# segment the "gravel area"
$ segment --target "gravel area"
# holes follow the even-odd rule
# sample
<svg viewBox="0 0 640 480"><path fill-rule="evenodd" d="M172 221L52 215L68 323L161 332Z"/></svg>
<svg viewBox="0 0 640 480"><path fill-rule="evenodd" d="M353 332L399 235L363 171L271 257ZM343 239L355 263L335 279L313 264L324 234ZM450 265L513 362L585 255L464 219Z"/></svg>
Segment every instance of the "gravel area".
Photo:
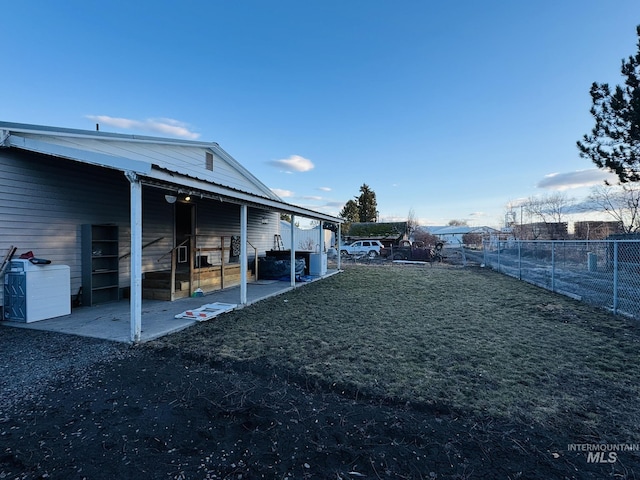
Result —
<svg viewBox="0 0 640 480"><path fill-rule="evenodd" d="M87 372L99 369L104 362L133 354L135 350L131 345L103 340L58 333L37 331L0 325L0 412L6 413L21 402L33 402L38 403L52 386L53 382L71 378L81 383Z"/></svg>

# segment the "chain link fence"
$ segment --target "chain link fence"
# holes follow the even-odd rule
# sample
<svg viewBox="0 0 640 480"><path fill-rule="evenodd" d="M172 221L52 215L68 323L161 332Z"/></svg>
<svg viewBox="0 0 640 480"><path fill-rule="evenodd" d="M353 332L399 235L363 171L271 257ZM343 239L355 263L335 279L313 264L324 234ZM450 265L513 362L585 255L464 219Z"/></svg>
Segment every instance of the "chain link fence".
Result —
<svg viewBox="0 0 640 480"><path fill-rule="evenodd" d="M640 240L572 241L527 241L509 240L507 241L484 241L483 246L483 263L494 270L558 293L601 307L608 309L614 313L640 319Z"/></svg>

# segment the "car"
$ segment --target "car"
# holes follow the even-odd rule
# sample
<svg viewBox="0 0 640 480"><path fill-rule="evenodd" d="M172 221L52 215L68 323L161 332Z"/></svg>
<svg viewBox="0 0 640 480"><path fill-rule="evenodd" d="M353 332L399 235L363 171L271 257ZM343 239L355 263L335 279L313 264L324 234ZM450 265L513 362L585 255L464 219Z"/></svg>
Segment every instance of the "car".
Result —
<svg viewBox="0 0 640 480"><path fill-rule="evenodd" d="M349 245L342 245L340 248L340 255L366 255L372 258L376 257L380 254L380 250L383 246L380 241L376 240L361 240L353 242Z"/></svg>

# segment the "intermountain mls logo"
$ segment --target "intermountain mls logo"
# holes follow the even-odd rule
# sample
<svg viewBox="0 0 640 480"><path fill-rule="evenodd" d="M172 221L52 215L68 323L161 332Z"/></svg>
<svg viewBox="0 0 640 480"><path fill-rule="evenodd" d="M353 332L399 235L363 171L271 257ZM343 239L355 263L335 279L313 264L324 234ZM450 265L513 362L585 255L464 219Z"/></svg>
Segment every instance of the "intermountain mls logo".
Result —
<svg viewBox="0 0 640 480"><path fill-rule="evenodd" d="M618 460L618 454L621 452L636 452L640 451L640 444L630 444L624 443L622 444L568 444L568 451L577 452L585 452L587 463L609 464L614 463Z"/></svg>

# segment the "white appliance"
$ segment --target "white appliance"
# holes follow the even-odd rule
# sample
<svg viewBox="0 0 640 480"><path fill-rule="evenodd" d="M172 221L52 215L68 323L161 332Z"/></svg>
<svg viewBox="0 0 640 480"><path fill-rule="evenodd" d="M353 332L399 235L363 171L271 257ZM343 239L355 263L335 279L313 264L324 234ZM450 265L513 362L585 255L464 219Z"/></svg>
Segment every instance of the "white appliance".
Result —
<svg viewBox="0 0 640 480"><path fill-rule="evenodd" d="M5 320L28 323L70 314L71 310L70 277L70 267L65 265L45 264L34 264L24 259L10 260L4 276L4 300L3 311Z"/></svg>
<svg viewBox="0 0 640 480"><path fill-rule="evenodd" d="M312 276L321 276L327 273L327 253L313 253L309 255L309 274Z"/></svg>

